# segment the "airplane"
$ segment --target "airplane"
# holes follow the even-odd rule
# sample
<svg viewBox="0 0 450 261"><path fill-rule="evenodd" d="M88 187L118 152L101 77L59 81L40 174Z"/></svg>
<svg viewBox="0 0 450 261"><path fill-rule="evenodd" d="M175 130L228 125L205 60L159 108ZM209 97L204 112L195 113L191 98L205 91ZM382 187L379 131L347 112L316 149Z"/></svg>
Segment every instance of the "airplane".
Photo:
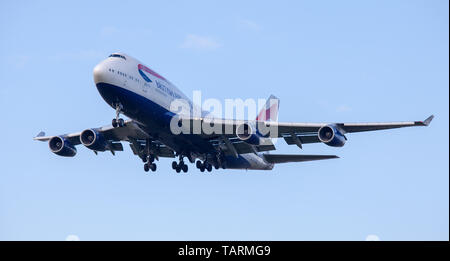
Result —
<svg viewBox="0 0 450 261"><path fill-rule="evenodd" d="M76 146L82 144L95 153L109 151L114 155L116 151L123 151L122 142L128 142L132 152L143 160L145 171L156 171L157 166L155 162L162 158L175 158L171 166L177 173L188 172L188 165L184 162L185 158L202 172L206 171L211 172L213 168L220 169L272 170L275 164L293 162L299 162L339 158L335 155L272 154L276 150L272 138L282 138L288 145L295 145L302 149L304 144L321 143L334 147L343 147L347 139L347 133L381 130L415 126L428 126L433 119L433 115L422 121L371 123L313 123L277 122L279 99L271 95L255 120L210 119L203 113L199 116L173 112L170 107L172 102L179 99L187 101L189 113L194 110L194 105L181 91L165 78L129 55L119 52L112 54L95 66L93 76L96 87L105 102L115 110L115 116L110 125L86 129L80 132L46 137L44 132L40 132L33 140L46 141L51 151L59 156L72 157L77 153ZM174 133L172 124L176 122L181 128L186 123L190 131L195 126L214 125L216 131L210 132L203 131ZM261 131L264 127L271 129L269 133ZM130 119L125 120L120 117L121 113Z"/></svg>

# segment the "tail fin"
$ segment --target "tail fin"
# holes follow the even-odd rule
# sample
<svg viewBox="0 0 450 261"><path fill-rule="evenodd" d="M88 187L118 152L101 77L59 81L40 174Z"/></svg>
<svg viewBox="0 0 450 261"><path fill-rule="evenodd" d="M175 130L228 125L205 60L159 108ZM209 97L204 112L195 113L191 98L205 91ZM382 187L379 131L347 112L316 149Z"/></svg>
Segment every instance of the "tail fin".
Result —
<svg viewBox="0 0 450 261"><path fill-rule="evenodd" d="M266 102L266 103L259 113L257 117L256 116L256 121L277 121L278 117L278 113L280 100L275 96L271 95Z"/></svg>

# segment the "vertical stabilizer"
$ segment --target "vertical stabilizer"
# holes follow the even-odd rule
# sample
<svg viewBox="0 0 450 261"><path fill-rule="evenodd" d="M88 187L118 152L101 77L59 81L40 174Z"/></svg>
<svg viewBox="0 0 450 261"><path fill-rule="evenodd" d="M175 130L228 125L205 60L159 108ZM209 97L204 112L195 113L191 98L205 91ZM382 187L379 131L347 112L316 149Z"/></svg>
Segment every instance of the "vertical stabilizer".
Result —
<svg viewBox="0 0 450 261"><path fill-rule="evenodd" d="M268 99L256 118L256 121L277 121L278 119L278 113L280 100L275 96L271 95Z"/></svg>

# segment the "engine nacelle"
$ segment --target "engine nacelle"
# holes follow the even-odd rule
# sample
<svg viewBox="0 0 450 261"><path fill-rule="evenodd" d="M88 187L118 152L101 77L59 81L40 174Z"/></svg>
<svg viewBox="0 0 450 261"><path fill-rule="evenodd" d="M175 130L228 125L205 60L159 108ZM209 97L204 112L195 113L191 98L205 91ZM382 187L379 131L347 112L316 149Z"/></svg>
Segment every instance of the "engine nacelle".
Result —
<svg viewBox="0 0 450 261"><path fill-rule="evenodd" d="M346 138L339 130L335 125L325 125L327 126L322 126L318 131L318 136L319 140L329 146L336 147L343 147L347 139Z"/></svg>
<svg viewBox="0 0 450 261"><path fill-rule="evenodd" d="M49 141L49 147L52 152L60 156L71 157L75 156L77 152L76 148L67 140L63 137L59 136L53 136Z"/></svg>
<svg viewBox="0 0 450 261"><path fill-rule="evenodd" d="M105 151L107 147L107 143L102 134L97 131L98 130L92 129L86 129L81 133L80 137L80 141L83 145L92 150L99 151Z"/></svg>
<svg viewBox="0 0 450 261"><path fill-rule="evenodd" d="M258 134L257 128L253 125L249 123L244 123L242 124L237 126L236 130L237 136L239 139L247 143L254 145L258 145L262 144L264 137Z"/></svg>

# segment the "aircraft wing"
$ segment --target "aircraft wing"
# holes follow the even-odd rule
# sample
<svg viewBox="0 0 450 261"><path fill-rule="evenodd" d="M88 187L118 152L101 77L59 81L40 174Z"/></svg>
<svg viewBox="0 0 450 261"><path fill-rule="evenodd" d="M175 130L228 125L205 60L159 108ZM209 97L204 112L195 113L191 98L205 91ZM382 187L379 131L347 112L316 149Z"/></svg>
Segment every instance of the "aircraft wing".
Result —
<svg viewBox="0 0 450 261"><path fill-rule="evenodd" d="M306 123L274 123L278 125L278 137L283 137L287 144L291 145L296 144L301 148L301 144L315 143L319 143L320 141L318 137L318 130L323 126L327 125L327 123L312 124ZM387 122L365 123L331 123L338 127L342 132L344 134L349 133L371 131L418 126L428 126L434 117L433 114L423 121L399 122Z"/></svg>
<svg viewBox="0 0 450 261"><path fill-rule="evenodd" d="M423 121L397 122L387 122L365 123L274 123L270 126L278 126L278 132L281 134L298 133L302 133L317 132L319 128L328 124L335 124L342 130L346 133L381 130L397 128L417 126L428 126L434 117L433 114Z"/></svg>
<svg viewBox="0 0 450 261"><path fill-rule="evenodd" d="M206 136L219 136L222 134L236 136L236 130L239 125L246 123L263 124L267 127L275 127L278 131L278 137L283 137L283 134L298 133L302 135L306 135L312 133L316 133L323 126L331 124L337 125L340 129L346 133L380 130L415 126L428 126L434 117L433 114L423 121L386 122L362 123L306 123L284 122L266 122L250 121L236 120L218 119L198 118L182 119L184 125L186 120L188 120L190 130L195 132L193 126L201 126L211 124L211 125L216 125L216 128L211 128L220 130L220 134L215 133L215 132L207 134L202 131L200 134Z"/></svg>
<svg viewBox="0 0 450 261"><path fill-rule="evenodd" d="M428 126L434 117L433 114L423 121L388 122L362 123L305 123L283 122L264 122L250 121L234 120L218 119L198 118L182 119L184 125L188 120L190 131L195 132L193 126L202 126L206 125L215 126L214 130L218 130L219 134L216 131L207 133L201 128L201 135L206 139L214 141L223 138L229 139L233 145L238 144L237 135L238 126L247 123L253 124L255 127L259 124L264 124L263 126L277 130L276 135L271 137L283 138L290 145L295 144L300 147L304 144L320 142L318 135L318 130L322 127L331 124L336 125L343 134L357 132L371 131L418 126ZM262 148L261 151L274 150L274 146ZM243 152L252 149L247 146L247 148L242 148ZM230 151L234 149L228 146Z"/></svg>
<svg viewBox="0 0 450 261"><path fill-rule="evenodd" d="M132 150L135 155L141 155L145 146L146 140L151 138L146 132L139 127L139 124L131 120L125 120L125 126L115 128L111 125L107 125L99 128L95 128L95 130L102 134L106 141L110 142L109 150L113 153L116 151L123 151L123 147L120 141L128 141ZM166 146L158 141L152 141L151 148L157 157L174 157L174 152ZM81 144L80 138L81 132L77 132L75 133L59 135L69 141L73 145L77 145ZM41 132L33 139L40 141L49 141L53 136L45 136L45 132Z"/></svg>
<svg viewBox="0 0 450 261"><path fill-rule="evenodd" d="M81 132L79 132L75 133L59 135L66 138L70 143L74 145L78 145L81 144L80 138ZM32 139L35 140L45 142L49 140L55 136L45 136L45 132L40 132L37 136Z"/></svg>
<svg viewBox="0 0 450 261"><path fill-rule="evenodd" d="M118 141L127 141L129 136L133 137L137 139L145 139L149 138L148 134L139 127L137 123L131 120L127 120L124 127L115 128L110 125L108 125L95 129L104 135L105 139L109 140ZM76 133L66 134L60 135L70 141L72 145L77 145L81 144L80 139L81 131ZM54 136L43 136L46 134L42 132L38 136L34 137L34 140L43 141L47 141Z"/></svg>
<svg viewBox="0 0 450 261"><path fill-rule="evenodd" d="M220 133L213 132L205 133L203 128L201 128L200 136L207 140L217 149L221 149L227 154L237 156L238 154L253 153L275 150L273 143L269 140L264 144L254 145L249 144L238 139L237 134L238 126L246 123L263 124L270 128L276 128L276 137L283 138L290 145L295 144L301 148L302 144L315 143L321 142L318 138L318 129L331 123L297 123L275 122L263 122L215 119L197 118L189 118L182 121L188 120L191 128L191 133L196 133L192 128L195 124L213 124L219 127ZM112 152L124 150L120 141L128 141L134 154L142 157L145 147L146 140L152 138L135 121L127 120L125 126L115 128L109 125L98 128L94 128L109 142L108 150ZM332 123L344 133L370 131L405 127L420 126L428 126L433 118L433 115L422 121L400 122L368 123ZM150 149L156 156L163 157L174 157L176 152L158 141L151 141ZM79 145L81 132L59 135L67 140L73 145ZM41 132L33 139L40 141L49 141L53 136L45 136L45 133Z"/></svg>

